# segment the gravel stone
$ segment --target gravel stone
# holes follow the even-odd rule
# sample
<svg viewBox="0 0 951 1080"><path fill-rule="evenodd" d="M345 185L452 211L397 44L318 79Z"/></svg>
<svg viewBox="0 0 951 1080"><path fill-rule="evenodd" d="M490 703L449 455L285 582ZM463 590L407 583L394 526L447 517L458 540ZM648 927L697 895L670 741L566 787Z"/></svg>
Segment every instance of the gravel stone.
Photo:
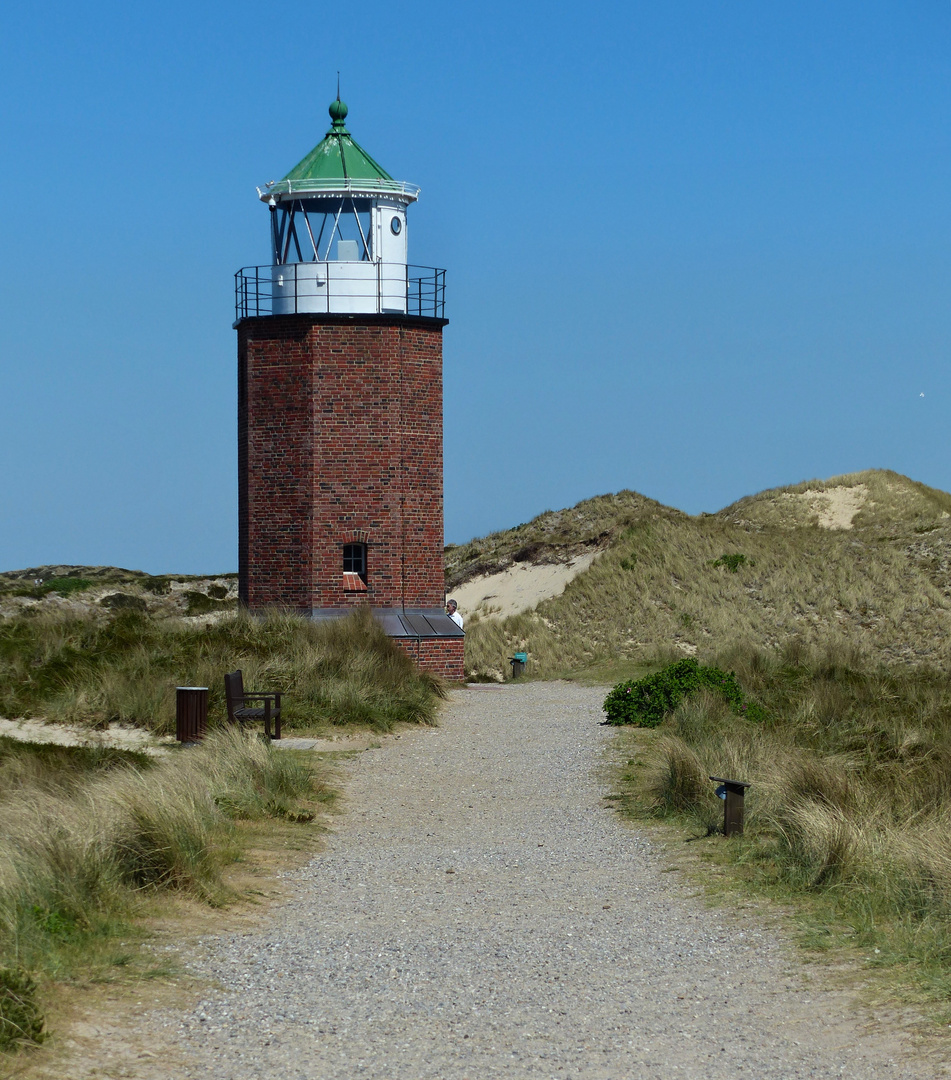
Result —
<svg viewBox="0 0 951 1080"><path fill-rule="evenodd" d="M292 877L293 898L269 911L262 929L202 939L191 960L194 970L222 987L185 1016L154 1012L147 1020L158 1044L172 1038L185 1065L169 1065L167 1076L224 1080L484 1080L498 1077L552 1080L701 1080L760 1080L921 1078L947 1074L914 1059L910 1041L874 1025L847 992L825 988L821 968L802 975L803 966L776 931L740 914L709 909L669 866L669 854L622 822L602 801L605 755L614 731L599 726L604 689L529 682L455 690L439 729L410 731L346 764L346 809L326 850Z"/></svg>

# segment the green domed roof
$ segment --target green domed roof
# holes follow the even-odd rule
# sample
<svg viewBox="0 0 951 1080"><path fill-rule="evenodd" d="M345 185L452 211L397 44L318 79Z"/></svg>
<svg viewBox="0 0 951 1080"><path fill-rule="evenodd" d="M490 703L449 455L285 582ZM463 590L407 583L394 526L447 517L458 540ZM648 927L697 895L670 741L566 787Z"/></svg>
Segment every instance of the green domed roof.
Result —
<svg viewBox="0 0 951 1080"><path fill-rule="evenodd" d="M393 181L392 177L365 151L353 140L344 123L349 109L338 97L328 108L333 125L320 143L284 177L284 181L376 181Z"/></svg>

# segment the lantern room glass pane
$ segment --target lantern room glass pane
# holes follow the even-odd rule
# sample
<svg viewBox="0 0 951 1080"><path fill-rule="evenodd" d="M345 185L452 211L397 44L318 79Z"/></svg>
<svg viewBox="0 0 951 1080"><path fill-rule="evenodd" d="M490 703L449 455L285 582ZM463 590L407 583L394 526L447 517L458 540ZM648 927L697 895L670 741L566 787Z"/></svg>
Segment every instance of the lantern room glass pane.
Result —
<svg viewBox="0 0 951 1080"><path fill-rule="evenodd" d="M340 240L356 242L359 260L364 261L373 258L371 227L371 201L367 199L305 199L282 203L274 212L275 219L272 240L275 266L286 263L322 261L336 258L337 244Z"/></svg>

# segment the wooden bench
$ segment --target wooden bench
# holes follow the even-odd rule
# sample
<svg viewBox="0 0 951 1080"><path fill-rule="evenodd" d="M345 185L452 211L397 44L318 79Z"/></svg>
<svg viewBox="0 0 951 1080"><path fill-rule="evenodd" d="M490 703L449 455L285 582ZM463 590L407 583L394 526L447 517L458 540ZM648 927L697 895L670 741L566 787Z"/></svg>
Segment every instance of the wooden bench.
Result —
<svg viewBox="0 0 951 1080"><path fill-rule="evenodd" d="M239 669L224 676L228 719L232 723L241 723L263 720L266 737L279 740L281 736L281 692L256 693L244 691L242 671ZM274 721L274 736L271 735L271 720ZM249 702L261 702L261 705L249 705Z"/></svg>

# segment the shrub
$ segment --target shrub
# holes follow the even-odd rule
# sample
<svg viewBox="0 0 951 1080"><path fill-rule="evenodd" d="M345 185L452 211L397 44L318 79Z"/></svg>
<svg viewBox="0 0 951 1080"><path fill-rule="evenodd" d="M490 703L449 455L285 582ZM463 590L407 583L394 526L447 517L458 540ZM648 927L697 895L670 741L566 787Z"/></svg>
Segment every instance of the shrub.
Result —
<svg viewBox="0 0 951 1080"><path fill-rule="evenodd" d="M742 565L756 566L753 560L748 560L745 554L739 553L726 553L711 563L714 568L725 567L731 573L737 573Z"/></svg>
<svg viewBox="0 0 951 1080"><path fill-rule="evenodd" d="M100 601L101 606L113 611L126 610L131 610L143 612L147 610L147 603L143 598L129 594L118 592L103 597Z"/></svg>
<svg viewBox="0 0 951 1080"><path fill-rule="evenodd" d="M93 587L93 582L83 578L76 578L65 577L49 579L36 588L37 593L44 595L51 592L55 592L63 596L88 590Z"/></svg>
<svg viewBox="0 0 951 1080"><path fill-rule="evenodd" d="M185 590L183 594L186 600L186 615L191 616L198 616L220 611L229 608L233 605L197 590Z"/></svg>
<svg viewBox="0 0 951 1080"><path fill-rule="evenodd" d="M37 599L41 599L52 593L56 593L64 597L74 593L85 591L93 587L94 583L88 579L63 577L49 579L36 585L15 589L13 595Z"/></svg>
<svg viewBox="0 0 951 1080"><path fill-rule="evenodd" d="M155 576L144 579L140 585L146 590L156 595L164 595L169 593L171 588L171 580L166 576Z"/></svg>
<svg viewBox="0 0 951 1080"><path fill-rule="evenodd" d="M701 666L695 658L685 658L670 665L661 671L637 680L629 680L614 687L605 699L604 708L609 724L634 724L644 727L656 727L675 709L686 696L702 688L708 688L724 699L734 712L757 719L762 719L764 711L746 698L735 675L715 667Z"/></svg>
<svg viewBox="0 0 951 1080"><path fill-rule="evenodd" d="M9 1050L19 1044L41 1042L44 1037L44 1020L36 1001L37 984L29 973L19 968L0 968L0 1051Z"/></svg>

